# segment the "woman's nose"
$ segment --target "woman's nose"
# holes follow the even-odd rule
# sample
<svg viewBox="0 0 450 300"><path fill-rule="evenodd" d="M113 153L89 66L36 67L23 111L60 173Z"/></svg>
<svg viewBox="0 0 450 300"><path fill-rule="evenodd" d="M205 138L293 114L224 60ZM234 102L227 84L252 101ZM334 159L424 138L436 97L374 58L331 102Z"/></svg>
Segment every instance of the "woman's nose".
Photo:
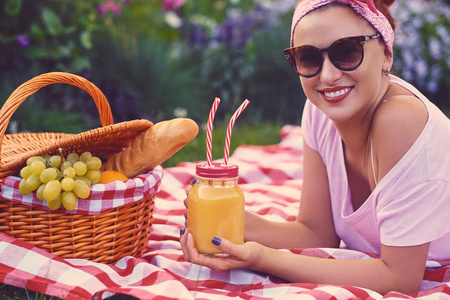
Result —
<svg viewBox="0 0 450 300"><path fill-rule="evenodd" d="M328 85L330 85L342 77L343 73L343 72L336 67L330 60L328 55L324 55L324 59L322 69L320 73L320 78L322 82Z"/></svg>

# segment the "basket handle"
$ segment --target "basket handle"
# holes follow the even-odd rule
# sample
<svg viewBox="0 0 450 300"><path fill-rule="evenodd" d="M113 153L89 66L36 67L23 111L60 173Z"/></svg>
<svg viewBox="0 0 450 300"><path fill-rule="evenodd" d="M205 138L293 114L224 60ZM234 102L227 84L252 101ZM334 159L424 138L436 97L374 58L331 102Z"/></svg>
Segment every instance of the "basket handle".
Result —
<svg viewBox="0 0 450 300"><path fill-rule="evenodd" d="M66 83L80 88L86 91L94 100L98 110L102 126L112 125L114 122L110 106L104 94L92 83L86 79L77 75L63 72L53 72L49 73L45 73L37 76L20 85L10 96L6 101L0 111L0 147L8 125L13 113L16 111L20 104L26 100L31 95L43 87L56 83Z"/></svg>

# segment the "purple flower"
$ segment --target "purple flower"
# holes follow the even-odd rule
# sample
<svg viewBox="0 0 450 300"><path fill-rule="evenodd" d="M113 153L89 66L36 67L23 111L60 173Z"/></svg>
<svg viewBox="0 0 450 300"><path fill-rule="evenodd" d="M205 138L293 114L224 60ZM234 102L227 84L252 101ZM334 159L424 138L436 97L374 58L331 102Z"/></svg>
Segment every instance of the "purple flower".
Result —
<svg viewBox="0 0 450 300"><path fill-rule="evenodd" d="M207 30L200 25L192 22L183 22L183 23L180 29L180 34L188 40L190 45L195 46L203 47L207 45L208 41L208 34Z"/></svg>
<svg viewBox="0 0 450 300"><path fill-rule="evenodd" d="M238 13L231 15L221 24L214 29L213 35L213 39L220 44L223 44L231 48L244 48L254 32L258 30L263 30L267 28L269 24L269 20L268 15L271 13L266 9L260 6L255 6L255 8L246 14L238 14Z"/></svg>
<svg viewBox="0 0 450 300"><path fill-rule="evenodd" d="M30 45L30 41L23 35L18 35L17 38L17 40L20 45L20 46L25 47L29 46Z"/></svg>

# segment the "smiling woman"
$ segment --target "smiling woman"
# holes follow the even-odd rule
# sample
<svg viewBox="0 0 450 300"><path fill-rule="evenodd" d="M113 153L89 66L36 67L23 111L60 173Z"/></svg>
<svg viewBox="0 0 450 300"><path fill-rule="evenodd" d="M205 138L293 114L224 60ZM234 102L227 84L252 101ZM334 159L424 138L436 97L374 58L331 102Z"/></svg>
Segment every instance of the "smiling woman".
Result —
<svg viewBox="0 0 450 300"><path fill-rule="evenodd" d="M244 268L271 274L293 282L307 282L365 287L383 294L392 291L411 293L420 289L427 259L450 260L447 246L450 242L450 224L446 221L450 211L450 169L450 154L445 149L450 146L450 120L413 86L391 74L395 23L388 10L393 0L360 1L352 0L304 0L297 3L292 22L290 47L285 52L293 69L298 74L307 99L302 116L302 128L304 143L304 178L301 193L301 203L297 220L292 222L273 222L249 212L245 216L245 244L237 245L221 237L216 237L211 241L220 252L229 253L228 258L199 255L189 231L183 231L180 240L185 260L217 270ZM278 250L285 248L338 247L342 243L354 250L376 253L376 258L357 261L314 258Z"/></svg>

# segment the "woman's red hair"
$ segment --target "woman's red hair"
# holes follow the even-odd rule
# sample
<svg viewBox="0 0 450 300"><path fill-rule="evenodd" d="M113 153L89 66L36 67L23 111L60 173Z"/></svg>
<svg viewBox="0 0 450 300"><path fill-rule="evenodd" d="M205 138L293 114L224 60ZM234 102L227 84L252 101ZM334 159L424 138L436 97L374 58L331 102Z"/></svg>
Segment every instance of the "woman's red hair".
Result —
<svg viewBox="0 0 450 300"><path fill-rule="evenodd" d="M389 11L389 7L396 1L394 0L373 0L376 7L387 19L389 22L394 32L397 25L397 24L393 17Z"/></svg>

